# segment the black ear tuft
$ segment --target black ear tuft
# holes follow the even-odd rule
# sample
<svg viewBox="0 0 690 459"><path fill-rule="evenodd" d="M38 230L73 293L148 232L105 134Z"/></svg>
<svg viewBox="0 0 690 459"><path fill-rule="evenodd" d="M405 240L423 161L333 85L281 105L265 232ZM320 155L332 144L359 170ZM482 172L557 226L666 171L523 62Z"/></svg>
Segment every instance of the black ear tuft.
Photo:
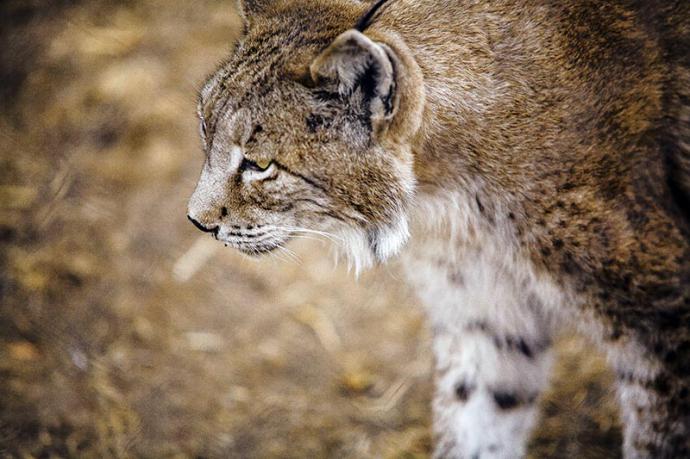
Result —
<svg viewBox="0 0 690 459"><path fill-rule="evenodd" d="M361 17L357 23L354 28L359 31L363 32L370 26L374 19L376 15L388 0L377 0L375 4L373 4L367 12Z"/></svg>

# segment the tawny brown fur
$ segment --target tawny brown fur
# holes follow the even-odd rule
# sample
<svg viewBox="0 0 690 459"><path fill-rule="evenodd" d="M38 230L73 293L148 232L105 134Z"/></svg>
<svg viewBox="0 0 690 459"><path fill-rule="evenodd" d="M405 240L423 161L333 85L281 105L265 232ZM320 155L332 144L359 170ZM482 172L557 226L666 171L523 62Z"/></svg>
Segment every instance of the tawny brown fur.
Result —
<svg viewBox="0 0 690 459"><path fill-rule="evenodd" d="M383 260L398 251L407 234L406 215L414 202L452 190L472 190L473 202L488 227L503 225L538 272L545 273L582 299L574 316L591 318L604 345L612 350L633 343L654 371L620 371L621 385L632 384L653 395L651 403L633 409L625 436L628 457L690 457L690 2L505 0L468 2L391 0L378 11L368 29L338 39L365 13L368 5L346 0L248 0L242 5L247 21L246 34L229 61L207 82L200 101L208 163L189 209L197 223L234 246L251 253L274 249L300 228L329 231L342 225L363 231L375 259ZM227 176L215 175L232 145L239 145L248 161ZM240 177L253 162L274 162L276 170L260 180L248 181ZM361 79L349 85L343 62L365 56L352 74ZM399 231L400 241L386 245L387 233ZM376 87L387 76L394 84ZM245 233L233 237L232 228Z"/></svg>

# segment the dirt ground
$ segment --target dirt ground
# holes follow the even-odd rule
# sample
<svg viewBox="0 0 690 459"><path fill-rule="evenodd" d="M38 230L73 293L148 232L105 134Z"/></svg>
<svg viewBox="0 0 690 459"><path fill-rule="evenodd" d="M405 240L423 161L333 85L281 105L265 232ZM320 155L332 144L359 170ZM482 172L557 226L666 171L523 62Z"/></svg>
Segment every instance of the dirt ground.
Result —
<svg viewBox="0 0 690 459"><path fill-rule="evenodd" d="M327 243L305 240L290 245L296 256L281 254L256 261L240 255L196 231L185 219L186 199L192 190L202 161L194 112L196 91L204 77L229 50L241 27L230 1L151 0L107 2L5 0L0 5L0 387L0 457L388 457L402 458L427 457L430 451L431 353L423 311L394 266L376 269L355 280L344 266L334 266ZM589 343L569 336L559 344L559 360L554 373L555 387L542 401L543 417L530 449L532 457L599 458L620 456L620 432L607 368Z"/></svg>

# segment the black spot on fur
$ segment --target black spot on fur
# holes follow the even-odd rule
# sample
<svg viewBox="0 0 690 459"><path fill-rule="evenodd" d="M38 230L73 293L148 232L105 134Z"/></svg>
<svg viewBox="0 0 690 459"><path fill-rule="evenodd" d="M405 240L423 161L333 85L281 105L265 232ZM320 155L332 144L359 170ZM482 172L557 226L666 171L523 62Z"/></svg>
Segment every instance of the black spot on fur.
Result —
<svg viewBox="0 0 690 459"><path fill-rule="evenodd" d="M620 339L622 335L622 331L618 328L614 328L610 333L609 336L609 340L612 341L616 341Z"/></svg>
<svg viewBox="0 0 690 459"><path fill-rule="evenodd" d="M464 402L468 400L470 396L474 389L474 388L470 386L464 382L459 382L455 387L455 393L456 397L459 401Z"/></svg>
<svg viewBox="0 0 690 459"><path fill-rule="evenodd" d="M654 382L653 386L656 391L660 394L664 396L668 395L670 392L670 385L668 380L666 377L660 376Z"/></svg>
<svg viewBox="0 0 690 459"><path fill-rule="evenodd" d="M506 392L497 391L493 393L494 401L501 410L509 410L515 408L520 404L520 400L515 394Z"/></svg>
<svg viewBox="0 0 690 459"><path fill-rule="evenodd" d="M561 263L561 268L565 274L572 274L577 272L578 268L577 264L570 253L566 253L563 255L563 259Z"/></svg>
<svg viewBox="0 0 690 459"><path fill-rule="evenodd" d="M670 351L664 356L664 360L668 363L674 363L676 360L678 356L676 352L674 351Z"/></svg>
<svg viewBox="0 0 690 459"><path fill-rule="evenodd" d="M321 115L315 114L311 114L306 118L306 122L308 130L312 133L314 133L318 130L322 128L327 128L331 126L332 120L328 119Z"/></svg>
<svg viewBox="0 0 690 459"><path fill-rule="evenodd" d="M464 284L464 278L461 272L457 271L453 271L449 273L448 278L450 282L458 286L463 286Z"/></svg>
<svg viewBox="0 0 690 459"><path fill-rule="evenodd" d="M533 353L531 349L527 344L524 339L521 338L520 337L515 345L515 348L521 352L524 356L531 359L533 357Z"/></svg>
<svg viewBox="0 0 690 459"><path fill-rule="evenodd" d="M480 200L478 196L476 195L475 197L478 208L481 213L485 212L484 211L484 207Z"/></svg>
<svg viewBox="0 0 690 459"><path fill-rule="evenodd" d="M536 341L529 343L524 337L513 335L506 335L500 334L493 330L489 324L484 321L471 321L464 328L469 332L480 332L486 334L493 342L497 349L503 351L518 352L528 359L532 359L536 355L546 350L550 345L550 340Z"/></svg>
<svg viewBox="0 0 690 459"><path fill-rule="evenodd" d="M467 324L465 328L469 331L477 331L488 332L490 329L489 325L484 321L480 320L476 320L471 322Z"/></svg>

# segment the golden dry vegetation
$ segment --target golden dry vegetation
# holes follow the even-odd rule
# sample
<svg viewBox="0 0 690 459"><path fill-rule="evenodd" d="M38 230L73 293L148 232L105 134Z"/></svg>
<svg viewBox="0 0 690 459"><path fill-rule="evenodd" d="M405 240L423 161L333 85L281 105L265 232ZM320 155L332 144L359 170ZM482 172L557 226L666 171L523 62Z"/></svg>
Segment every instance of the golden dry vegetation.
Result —
<svg viewBox="0 0 690 459"><path fill-rule="evenodd" d="M335 266L323 241L301 240L289 246L294 253L251 261L197 232L185 219L186 201L201 165L194 112L196 91L203 78L230 49L241 27L229 1L7 1L0 4L0 90L2 113L0 117L0 456L15 457L427 457L430 449L431 353L423 313L395 266L377 269L355 280L343 266ZM555 372L556 387L543 401L544 417L531 449L533 457L610 457L619 455L620 432L611 395L610 377L600 357L582 339L568 338L559 345L560 359Z"/></svg>

